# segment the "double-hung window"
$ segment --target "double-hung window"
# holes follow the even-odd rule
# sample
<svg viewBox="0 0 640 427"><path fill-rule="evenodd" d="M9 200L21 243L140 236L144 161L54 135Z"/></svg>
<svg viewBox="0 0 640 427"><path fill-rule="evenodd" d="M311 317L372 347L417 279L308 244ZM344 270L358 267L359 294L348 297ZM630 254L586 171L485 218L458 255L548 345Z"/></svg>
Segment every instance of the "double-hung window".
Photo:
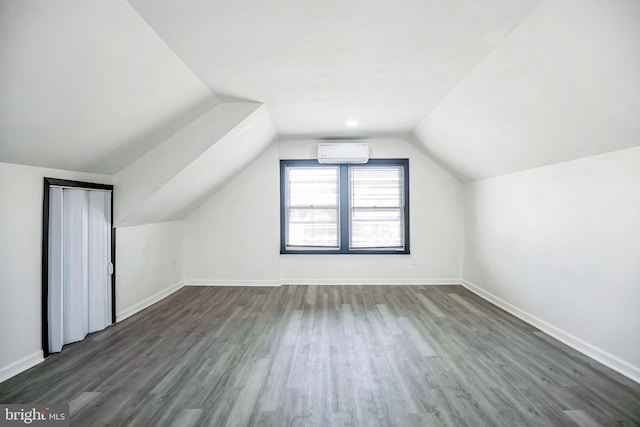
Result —
<svg viewBox="0 0 640 427"><path fill-rule="evenodd" d="M407 159L373 159L365 164L320 164L314 160L281 160L281 253L360 253L409 254L409 175Z"/></svg>

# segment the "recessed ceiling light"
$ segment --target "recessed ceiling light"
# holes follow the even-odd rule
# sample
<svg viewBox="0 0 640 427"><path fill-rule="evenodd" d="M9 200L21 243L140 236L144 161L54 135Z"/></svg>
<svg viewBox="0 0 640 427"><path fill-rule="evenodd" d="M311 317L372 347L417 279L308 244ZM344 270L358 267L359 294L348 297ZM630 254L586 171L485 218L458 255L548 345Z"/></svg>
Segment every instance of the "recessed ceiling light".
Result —
<svg viewBox="0 0 640 427"><path fill-rule="evenodd" d="M360 123L356 120L352 119L346 122L346 125L349 126L353 127L358 125Z"/></svg>

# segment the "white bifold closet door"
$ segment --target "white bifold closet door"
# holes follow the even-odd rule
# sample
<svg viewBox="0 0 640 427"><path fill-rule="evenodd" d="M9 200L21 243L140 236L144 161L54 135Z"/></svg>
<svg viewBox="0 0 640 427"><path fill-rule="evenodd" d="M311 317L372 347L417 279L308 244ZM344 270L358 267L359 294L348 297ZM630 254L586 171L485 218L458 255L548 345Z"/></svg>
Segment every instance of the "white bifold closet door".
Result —
<svg viewBox="0 0 640 427"><path fill-rule="evenodd" d="M111 192L107 191L52 187L50 191L49 224L49 299L48 304L49 352L60 352L64 344L80 341L89 333L101 330L111 324L111 219Z"/></svg>

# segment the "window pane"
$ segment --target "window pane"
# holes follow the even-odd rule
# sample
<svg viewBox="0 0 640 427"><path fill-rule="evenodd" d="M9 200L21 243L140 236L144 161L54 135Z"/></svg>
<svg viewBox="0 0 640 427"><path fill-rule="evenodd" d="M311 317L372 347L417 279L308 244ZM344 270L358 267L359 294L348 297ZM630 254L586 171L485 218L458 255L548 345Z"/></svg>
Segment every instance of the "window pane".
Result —
<svg viewBox="0 0 640 427"><path fill-rule="evenodd" d="M291 167L287 169L288 176L289 206L302 206L323 205L338 206L338 183L339 169L335 167Z"/></svg>
<svg viewBox="0 0 640 427"><path fill-rule="evenodd" d="M350 168L351 190L351 224L350 247L355 249L372 248L404 248L404 208L404 187L403 183L404 175L402 166L369 166L367 167L354 167Z"/></svg>
<svg viewBox="0 0 640 427"><path fill-rule="evenodd" d="M327 249L339 248L339 167L287 167L287 231L286 246Z"/></svg>
<svg viewBox="0 0 640 427"><path fill-rule="evenodd" d="M401 248L404 246L403 241L403 213L401 208L353 208L351 220L351 248Z"/></svg>
<svg viewBox="0 0 640 427"><path fill-rule="evenodd" d="M351 167L351 207L398 207L402 206L403 200L403 171L401 166L382 166L378 167Z"/></svg>
<svg viewBox="0 0 640 427"><path fill-rule="evenodd" d="M324 208L302 207L300 208L291 208L289 212L289 233L288 246L301 246L338 247L338 208Z"/></svg>

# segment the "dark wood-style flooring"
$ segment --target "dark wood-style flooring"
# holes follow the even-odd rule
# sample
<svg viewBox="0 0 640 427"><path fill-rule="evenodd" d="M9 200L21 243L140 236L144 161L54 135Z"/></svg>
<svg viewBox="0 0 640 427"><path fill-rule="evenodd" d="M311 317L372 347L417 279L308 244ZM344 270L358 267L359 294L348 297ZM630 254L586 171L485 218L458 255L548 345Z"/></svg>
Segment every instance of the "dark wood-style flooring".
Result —
<svg viewBox="0 0 640 427"><path fill-rule="evenodd" d="M640 385L595 362L458 286L286 286L278 288L186 287L152 307L104 331L90 335L85 341L66 346L63 352L0 385L0 403L70 403L72 426L224 426L262 425L267 426L441 426L598 426L640 425Z"/></svg>

